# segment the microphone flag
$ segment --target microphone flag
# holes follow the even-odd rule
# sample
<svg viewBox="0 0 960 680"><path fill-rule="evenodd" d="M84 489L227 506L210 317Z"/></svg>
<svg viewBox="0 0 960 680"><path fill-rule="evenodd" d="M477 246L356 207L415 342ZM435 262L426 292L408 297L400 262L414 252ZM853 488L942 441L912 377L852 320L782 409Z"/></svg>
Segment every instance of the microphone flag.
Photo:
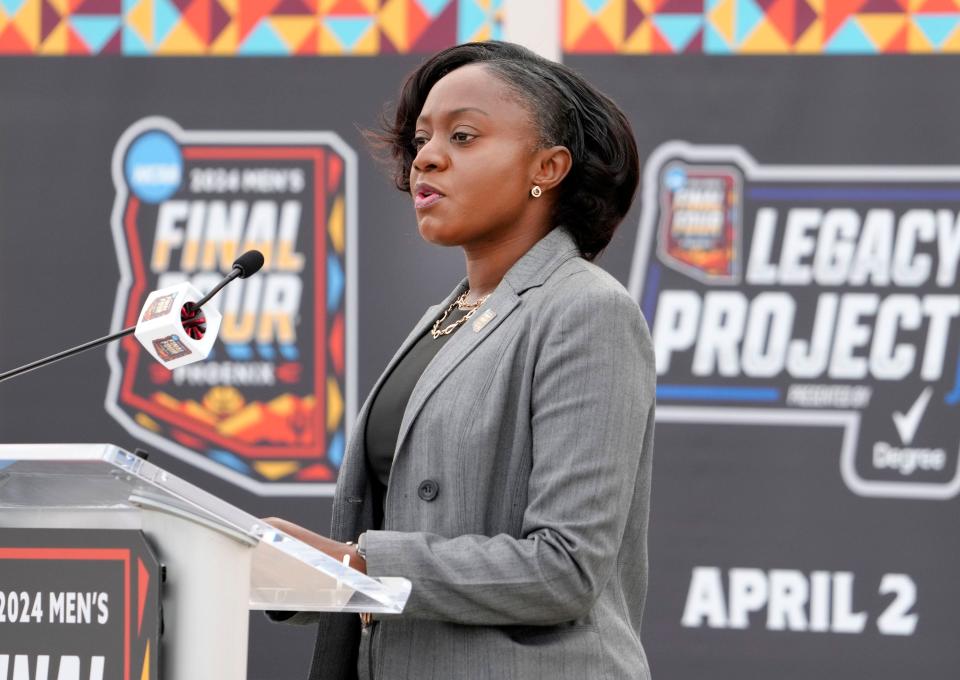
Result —
<svg viewBox="0 0 960 680"><path fill-rule="evenodd" d="M134 335L143 347L162 365L170 370L203 360L210 354L220 327L222 316L212 305L201 309L195 304L203 295L187 281L157 290L149 294L141 310Z"/></svg>

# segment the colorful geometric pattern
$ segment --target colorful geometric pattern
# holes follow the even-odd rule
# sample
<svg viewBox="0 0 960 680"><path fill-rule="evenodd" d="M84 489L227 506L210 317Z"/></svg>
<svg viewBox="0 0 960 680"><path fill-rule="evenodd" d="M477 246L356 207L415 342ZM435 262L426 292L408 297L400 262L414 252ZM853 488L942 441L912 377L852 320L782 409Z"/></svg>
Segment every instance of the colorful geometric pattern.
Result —
<svg viewBox="0 0 960 680"><path fill-rule="evenodd" d="M402 53L428 53L465 41L499 38L502 32L501 0L0 0L0 54L43 55L209 56L370 55Z"/></svg>
<svg viewBox="0 0 960 680"><path fill-rule="evenodd" d="M674 54L685 53L730 54L851 54L960 52L960 0L563 0L563 48L566 53Z"/></svg>

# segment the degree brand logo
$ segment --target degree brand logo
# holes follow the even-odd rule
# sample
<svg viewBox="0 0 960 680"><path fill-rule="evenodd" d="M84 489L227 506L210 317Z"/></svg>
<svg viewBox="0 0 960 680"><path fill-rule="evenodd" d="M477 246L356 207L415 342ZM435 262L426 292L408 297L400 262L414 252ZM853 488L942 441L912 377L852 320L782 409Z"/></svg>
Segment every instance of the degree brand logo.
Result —
<svg viewBox="0 0 960 680"><path fill-rule="evenodd" d="M356 161L354 151L332 132L267 132L185 131L166 118L152 117L140 120L122 134L114 151L112 171L116 194L111 223L121 272L112 324L114 331L135 324L148 293L186 280L204 293L229 272L237 255L254 248L264 252L265 267L253 278L234 282L211 302L223 315L218 340L208 360L171 371L152 361L131 336L107 349L111 373L105 408L134 437L255 493L266 495L332 495L355 405Z"/></svg>
<svg viewBox="0 0 960 680"><path fill-rule="evenodd" d="M651 155L644 173L642 212L629 286L650 324L656 350L658 421L843 428L839 470L846 485L857 495L925 499L949 499L960 493L960 411L960 298L956 289L960 250L960 167L876 166L763 166L738 146L703 146L668 141Z"/></svg>

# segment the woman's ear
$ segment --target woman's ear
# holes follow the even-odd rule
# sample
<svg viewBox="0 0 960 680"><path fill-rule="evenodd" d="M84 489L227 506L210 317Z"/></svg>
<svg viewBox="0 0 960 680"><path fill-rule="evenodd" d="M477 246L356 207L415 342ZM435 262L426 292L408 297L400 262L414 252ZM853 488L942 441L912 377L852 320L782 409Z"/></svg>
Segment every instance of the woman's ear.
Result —
<svg viewBox="0 0 960 680"><path fill-rule="evenodd" d="M564 146L557 145L537 152L538 163L535 168L536 171L532 179L532 184L540 186L543 191L547 191L559 185L570 171L572 164L572 157L569 150Z"/></svg>

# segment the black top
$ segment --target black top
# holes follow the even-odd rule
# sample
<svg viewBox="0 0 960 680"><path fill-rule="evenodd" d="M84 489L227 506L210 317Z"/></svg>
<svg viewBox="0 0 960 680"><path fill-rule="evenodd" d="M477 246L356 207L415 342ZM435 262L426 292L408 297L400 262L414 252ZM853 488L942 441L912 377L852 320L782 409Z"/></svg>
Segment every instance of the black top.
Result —
<svg viewBox="0 0 960 680"><path fill-rule="evenodd" d="M449 334L433 338L429 329L410 347L384 381L372 401L365 429L365 445L374 498L374 528L382 528L385 496L404 411L415 386L426 367L451 336L470 321L467 321ZM443 321L440 328L444 328L466 315L469 311L461 311L455 307Z"/></svg>

